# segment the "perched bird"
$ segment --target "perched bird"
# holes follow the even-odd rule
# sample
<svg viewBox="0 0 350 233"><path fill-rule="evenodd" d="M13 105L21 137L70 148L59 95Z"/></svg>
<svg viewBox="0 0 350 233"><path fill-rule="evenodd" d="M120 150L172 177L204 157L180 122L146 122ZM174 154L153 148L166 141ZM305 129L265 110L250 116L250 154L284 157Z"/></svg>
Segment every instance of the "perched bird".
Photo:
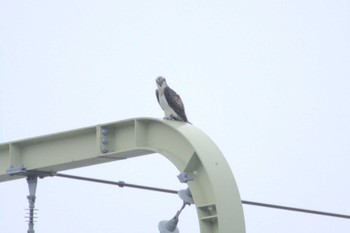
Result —
<svg viewBox="0 0 350 233"><path fill-rule="evenodd" d="M156 92L156 96L159 104L163 110L165 115L164 119L181 121L188 122L183 103L179 95L167 85L166 80L164 77L159 76L156 80L157 87Z"/></svg>

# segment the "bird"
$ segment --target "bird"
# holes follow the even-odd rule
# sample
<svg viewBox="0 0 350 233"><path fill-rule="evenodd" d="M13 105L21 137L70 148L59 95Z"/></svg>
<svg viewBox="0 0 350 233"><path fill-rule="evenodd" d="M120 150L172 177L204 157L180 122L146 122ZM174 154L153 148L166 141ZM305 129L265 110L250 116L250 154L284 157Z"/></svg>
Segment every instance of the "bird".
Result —
<svg viewBox="0 0 350 233"><path fill-rule="evenodd" d="M164 119L169 120L183 121L184 122L190 123L187 118L185 111L184 105L179 95L172 89L168 86L165 78L161 76L160 76L156 78L157 89L156 90L156 96L159 104L163 110L165 115Z"/></svg>

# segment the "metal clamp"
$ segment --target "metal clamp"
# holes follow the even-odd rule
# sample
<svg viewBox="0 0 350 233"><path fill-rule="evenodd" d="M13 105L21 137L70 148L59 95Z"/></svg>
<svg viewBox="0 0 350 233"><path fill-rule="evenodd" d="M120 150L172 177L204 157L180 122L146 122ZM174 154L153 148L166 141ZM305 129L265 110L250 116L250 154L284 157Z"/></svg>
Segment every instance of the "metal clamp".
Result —
<svg viewBox="0 0 350 233"><path fill-rule="evenodd" d="M183 183L187 183L187 181L192 181L194 179L191 173L190 173L185 172L181 173L177 176L180 182Z"/></svg>

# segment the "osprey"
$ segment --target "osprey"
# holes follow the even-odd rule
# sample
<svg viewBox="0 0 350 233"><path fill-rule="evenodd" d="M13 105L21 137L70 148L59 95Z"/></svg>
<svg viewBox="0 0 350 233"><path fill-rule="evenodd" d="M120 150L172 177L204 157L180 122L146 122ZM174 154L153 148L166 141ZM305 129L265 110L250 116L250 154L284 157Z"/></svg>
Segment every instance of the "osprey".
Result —
<svg viewBox="0 0 350 233"><path fill-rule="evenodd" d="M179 95L167 85L166 80L164 77L159 76L156 80L156 82L158 89L156 89L156 96L159 103L159 104L163 110L165 115L164 119L181 121L188 122L185 112L184 106L182 101Z"/></svg>

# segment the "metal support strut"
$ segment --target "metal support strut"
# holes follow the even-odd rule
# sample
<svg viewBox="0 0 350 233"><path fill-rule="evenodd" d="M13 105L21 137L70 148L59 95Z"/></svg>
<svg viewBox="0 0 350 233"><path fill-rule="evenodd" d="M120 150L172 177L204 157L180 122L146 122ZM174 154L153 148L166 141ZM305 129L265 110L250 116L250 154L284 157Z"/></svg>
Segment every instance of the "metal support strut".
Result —
<svg viewBox="0 0 350 233"><path fill-rule="evenodd" d="M35 202L36 196L35 196L37 184L37 176L33 175L29 175L31 176L27 176L27 181L29 189L29 194L27 197L27 198L29 202L29 208L28 225L28 229L27 233L34 233L34 219L36 218L35 215Z"/></svg>

